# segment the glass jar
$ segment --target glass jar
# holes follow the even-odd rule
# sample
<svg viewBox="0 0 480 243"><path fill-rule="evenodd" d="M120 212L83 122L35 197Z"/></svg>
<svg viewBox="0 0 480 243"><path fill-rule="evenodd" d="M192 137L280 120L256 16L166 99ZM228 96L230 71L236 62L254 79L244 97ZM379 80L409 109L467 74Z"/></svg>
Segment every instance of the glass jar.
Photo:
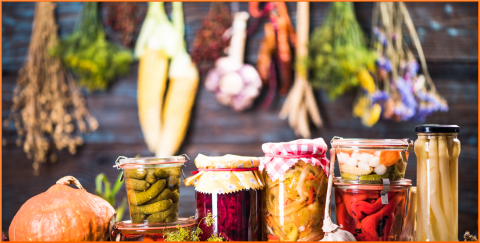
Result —
<svg viewBox="0 0 480 243"><path fill-rule="evenodd" d="M409 153L412 147L412 142L408 139L346 139L339 137L334 137L331 142L332 147L335 149L342 179L349 180L376 181L381 182L382 179L387 178L391 181L400 180L404 178Z"/></svg>
<svg viewBox="0 0 480 243"><path fill-rule="evenodd" d="M416 241L415 232L416 234L416 230L417 208L417 198L418 196L417 191L417 187L412 186L409 191L409 194L407 203L408 203L404 225L402 233L402 241Z"/></svg>
<svg viewBox="0 0 480 243"><path fill-rule="evenodd" d="M219 157L210 156L206 156L199 154L195 160L195 164L199 170L194 172L194 176L189 177L185 181L186 186L194 185L196 192L196 221L200 229L204 232L200 236L200 240L204 241L213 235L219 235L230 241L259 241L261 236L261 216L260 211L261 207L261 193L264 183L258 170L260 162L259 158L255 157L247 157L232 155L227 155ZM208 227L205 219L210 214L213 219L213 225Z"/></svg>
<svg viewBox="0 0 480 243"><path fill-rule="evenodd" d="M137 224L130 221L126 221L116 222L112 229L111 236L111 241L164 241L166 236L165 235L166 232L176 232L180 229L186 229L190 231L195 227L195 220L190 218L178 218L178 221L174 222L166 223L150 223L152 224L143 223Z"/></svg>
<svg viewBox="0 0 480 243"><path fill-rule="evenodd" d="M231 241L257 241L261 239L260 230L260 215L259 211L260 207L260 192L255 190L246 190L225 194L221 194L213 193L209 194L196 191L196 219L204 219L210 211L214 219L218 219L212 227L208 227L205 221L201 221L199 226L203 233L200 237L201 242L207 240L212 234L221 233L227 239Z"/></svg>
<svg viewBox="0 0 480 243"><path fill-rule="evenodd" d="M417 223L416 241L458 241L458 159L461 148L460 141L456 138L460 128L454 125L422 125L415 128L418 138L415 142L415 153L417 157L417 186L418 190Z"/></svg>
<svg viewBox="0 0 480 243"><path fill-rule="evenodd" d="M346 230L353 234L357 241L399 241L402 237L402 231L406 210L406 202L408 190L411 186L411 181L406 179L398 180L385 185L374 182L360 182L356 180L345 180L338 178L334 182L334 188L337 224L343 226L342 230Z"/></svg>
<svg viewBox="0 0 480 243"><path fill-rule="evenodd" d="M174 156L170 157L153 157L133 158L119 157L116 163L116 167L120 167L123 171L127 193L131 223L142 223L146 222L151 223L176 222L178 218L178 212L180 192L180 187L181 167L186 161L184 156Z"/></svg>
<svg viewBox="0 0 480 243"><path fill-rule="evenodd" d="M328 175L329 161L325 157L327 146L322 138L311 140L303 139L285 143L268 143L261 146L266 155L262 160L262 167L265 168L264 175L266 187L264 191L265 202L263 211L264 219L264 240L273 241L317 241L323 238L324 234L322 230L326 197L328 186Z"/></svg>

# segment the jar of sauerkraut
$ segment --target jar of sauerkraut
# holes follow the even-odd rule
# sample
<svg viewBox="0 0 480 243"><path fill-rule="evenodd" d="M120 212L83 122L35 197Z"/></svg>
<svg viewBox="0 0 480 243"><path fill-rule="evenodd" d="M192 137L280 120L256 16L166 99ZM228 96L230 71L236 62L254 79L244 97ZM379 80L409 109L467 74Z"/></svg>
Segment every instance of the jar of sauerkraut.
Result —
<svg viewBox="0 0 480 243"><path fill-rule="evenodd" d="M195 175L188 178L184 181L186 186L195 185L196 207L196 221L203 233L199 236L201 241L205 241L212 235L218 235L229 241L259 241L261 236L261 216L260 212L261 206L261 190L265 186L258 168L261 160L257 157L247 157L232 155L227 155L219 157L210 156L206 156L199 154L195 160L195 164L199 170L194 172ZM209 226L205 220L210 214L213 219L213 225Z"/></svg>
<svg viewBox="0 0 480 243"><path fill-rule="evenodd" d="M267 143L261 146L266 156L262 158L260 167L263 171L265 180L265 188L264 192L265 198L263 214L264 218L264 240L275 241L317 241L323 238L324 234L322 230L326 197L328 185L329 160L325 156L327 146L322 138L312 140L302 139L284 143Z"/></svg>
<svg viewBox="0 0 480 243"><path fill-rule="evenodd" d="M458 159L461 148L460 141L456 138L460 130L459 126L453 125L422 125L415 128L418 138L415 142L415 153L417 157L417 191L418 189L416 241L458 241Z"/></svg>

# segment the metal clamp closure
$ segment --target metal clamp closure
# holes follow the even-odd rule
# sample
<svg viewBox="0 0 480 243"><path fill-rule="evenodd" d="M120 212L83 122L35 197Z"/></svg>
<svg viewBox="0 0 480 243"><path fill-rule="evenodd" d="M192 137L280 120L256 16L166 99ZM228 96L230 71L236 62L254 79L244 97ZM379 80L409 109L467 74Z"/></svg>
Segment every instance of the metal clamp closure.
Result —
<svg viewBox="0 0 480 243"><path fill-rule="evenodd" d="M343 139L343 137L334 136L331 140L330 142L331 146L334 141L335 140L339 139Z"/></svg>
<svg viewBox="0 0 480 243"><path fill-rule="evenodd" d="M182 154L182 156L185 156L188 161L186 165L183 165L187 168L190 162L190 159L187 154ZM186 179L183 168L182 170L182 174L184 178L184 181Z"/></svg>
<svg viewBox="0 0 480 243"><path fill-rule="evenodd" d="M119 160L122 159L127 159L127 157L125 156L120 156L115 160L115 164L117 165L120 165ZM124 177L123 170L122 170L120 179L119 180L119 181L123 181ZM121 169L120 166L118 166L117 169L119 170Z"/></svg>
<svg viewBox="0 0 480 243"><path fill-rule="evenodd" d="M384 205L388 204L388 193L390 189L390 180L387 178L383 178L382 180L383 184L383 188L381 192L381 200Z"/></svg>
<svg viewBox="0 0 480 243"><path fill-rule="evenodd" d="M400 152L401 154L403 163L407 164L408 159L406 155L406 153L409 153L413 147L413 143L412 140L408 139L407 140L408 145L407 149Z"/></svg>

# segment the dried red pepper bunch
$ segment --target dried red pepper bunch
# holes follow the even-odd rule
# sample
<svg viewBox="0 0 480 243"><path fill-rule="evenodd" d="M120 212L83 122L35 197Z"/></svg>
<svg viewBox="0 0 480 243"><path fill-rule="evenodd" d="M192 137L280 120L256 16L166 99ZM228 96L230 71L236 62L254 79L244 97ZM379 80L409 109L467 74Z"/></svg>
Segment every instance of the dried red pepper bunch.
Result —
<svg viewBox="0 0 480 243"><path fill-rule="evenodd" d="M141 3L133 2L107 2L109 3L104 3L107 13L105 21L105 25L109 26L120 34L120 38L124 46L129 48L133 46L133 42L135 33L139 31L139 24L143 19L145 15L145 8L142 7Z"/></svg>
<svg viewBox="0 0 480 243"><path fill-rule="evenodd" d="M229 45L228 39L224 39L223 36L226 30L231 26L232 18L230 11L224 3L218 2L213 2L208 13L203 20L202 25L197 32L193 43L192 54L192 59L199 68L201 72L208 70L213 63L221 56L224 50ZM202 64L207 66L202 68Z"/></svg>

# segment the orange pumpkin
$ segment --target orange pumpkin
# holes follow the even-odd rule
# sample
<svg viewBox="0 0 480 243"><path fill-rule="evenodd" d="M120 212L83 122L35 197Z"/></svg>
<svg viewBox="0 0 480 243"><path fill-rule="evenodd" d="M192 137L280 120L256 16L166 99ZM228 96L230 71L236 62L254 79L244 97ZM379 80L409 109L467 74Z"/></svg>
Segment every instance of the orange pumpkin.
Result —
<svg viewBox="0 0 480 243"><path fill-rule="evenodd" d="M95 195L88 193L81 185L78 180L71 176L66 176L59 180L45 192L31 198L22 206L15 216L9 228L9 241L92 241L107 240L109 235L109 231L115 220L115 210L107 201ZM75 189L69 186L67 186L73 184L80 189Z"/></svg>

